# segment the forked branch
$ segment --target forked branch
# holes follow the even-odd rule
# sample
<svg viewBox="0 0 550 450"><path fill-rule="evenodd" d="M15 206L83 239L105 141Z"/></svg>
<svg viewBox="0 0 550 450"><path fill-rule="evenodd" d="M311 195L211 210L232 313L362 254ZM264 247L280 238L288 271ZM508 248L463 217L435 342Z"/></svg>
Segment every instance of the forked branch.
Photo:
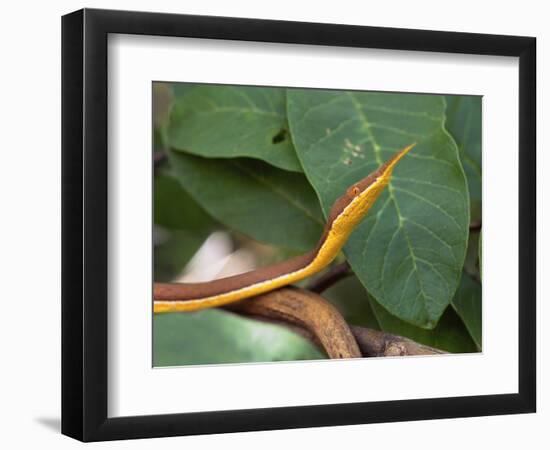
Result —
<svg viewBox="0 0 550 450"><path fill-rule="evenodd" d="M227 308L241 314L271 321L280 322L293 327L297 331L311 340L325 351L330 358L357 358L362 356L357 343L348 325L335 307L318 295L303 289L291 287L285 287L235 304Z"/></svg>
<svg viewBox="0 0 550 450"><path fill-rule="evenodd" d="M316 293L320 293L324 291L342 279L352 274L351 268L346 260L345 262L333 266L325 273L323 275L312 281L308 287L308 290Z"/></svg>
<svg viewBox="0 0 550 450"><path fill-rule="evenodd" d="M384 356L426 355L442 354L446 352L417 343L407 338L379 331L357 326L349 326L336 308L321 296L308 290L292 287L286 287L226 307L228 310L259 319L283 324L291 328L307 338L326 352L330 359Z"/></svg>

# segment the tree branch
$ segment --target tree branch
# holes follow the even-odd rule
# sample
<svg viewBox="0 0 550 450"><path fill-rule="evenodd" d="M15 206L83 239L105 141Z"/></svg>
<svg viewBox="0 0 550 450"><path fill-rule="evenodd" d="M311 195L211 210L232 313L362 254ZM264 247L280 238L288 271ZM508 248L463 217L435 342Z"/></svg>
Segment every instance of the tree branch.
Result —
<svg viewBox="0 0 550 450"><path fill-rule="evenodd" d="M231 305L228 309L249 316L289 324L301 330L301 334L306 336L323 349L330 358L356 358L362 355L349 327L336 308L318 295L303 289L291 287L286 287Z"/></svg>
<svg viewBox="0 0 550 450"><path fill-rule="evenodd" d="M427 355L447 353L440 350L417 343L407 338L383 332L362 327L348 325L335 307L319 295L308 290L292 287L286 287L225 307L225 309L247 316L258 319L285 325L308 339L321 348L331 359L382 356Z"/></svg>
<svg viewBox="0 0 550 450"><path fill-rule="evenodd" d="M482 226L481 220L477 220L472 222L469 224L469 230L472 232L476 232L481 230Z"/></svg>
<svg viewBox="0 0 550 450"><path fill-rule="evenodd" d="M423 355L445 354L447 352L421 344L404 337L387 333L380 331L357 326L350 326L363 355L372 357L377 356L400 356Z"/></svg>
<svg viewBox="0 0 550 450"><path fill-rule="evenodd" d="M155 170L159 168L162 164L166 162L167 158L167 156L165 152L161 150L160 150L153 152L153 165Z"/></svg>
<svg viewBox="0 0 550 450"><path fill-rule="evenodd" d="M317 293L320 293L327 289L333 285L340 280L352 274L351 268L346 260L345 262L336 265L331 268L324 274L310 283L307 289L310 291Z"/></svg>

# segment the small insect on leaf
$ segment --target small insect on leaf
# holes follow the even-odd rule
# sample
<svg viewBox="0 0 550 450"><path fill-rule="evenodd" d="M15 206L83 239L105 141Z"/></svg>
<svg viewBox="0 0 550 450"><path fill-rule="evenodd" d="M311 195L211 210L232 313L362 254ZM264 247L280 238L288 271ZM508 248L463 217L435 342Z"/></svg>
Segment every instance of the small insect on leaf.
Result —
<svg viewBox="0 0 550 450"><path fill-rule="evenodd" d="M287 134L287 130L283 128L274 136L273 135L272 142L273 144L277 144L283 142L286 138Z"/></svg>

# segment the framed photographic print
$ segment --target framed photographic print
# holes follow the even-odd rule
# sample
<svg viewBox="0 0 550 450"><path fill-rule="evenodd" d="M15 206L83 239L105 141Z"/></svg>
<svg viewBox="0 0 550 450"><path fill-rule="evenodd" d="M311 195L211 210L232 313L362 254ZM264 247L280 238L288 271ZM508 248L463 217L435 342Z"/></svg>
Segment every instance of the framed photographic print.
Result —
<svg viewBox="0 0 550 450"><path fill-rule="evenodd" d="M62 433L89 441L535 412L535 38L523 37L102 10L80 10L62 18L63 158Z"/></svg>

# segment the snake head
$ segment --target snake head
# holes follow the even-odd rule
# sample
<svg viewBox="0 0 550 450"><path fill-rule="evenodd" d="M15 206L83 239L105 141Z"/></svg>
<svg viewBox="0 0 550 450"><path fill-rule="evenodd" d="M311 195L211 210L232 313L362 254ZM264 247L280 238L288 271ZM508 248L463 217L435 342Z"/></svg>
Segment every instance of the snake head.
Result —
<svg viewBox="0 0 550 450"><path fill-rule="evenodd" d="M396 165L416 144L414 143L397 152L389 159L381 165L373 172L366 177L351 185L341 197L337 199L332 208L328 219L330 223L336 220L345 212L345 215L350 224L357 224L366 214L375 201L390 181L393 170Z"/></svg>

